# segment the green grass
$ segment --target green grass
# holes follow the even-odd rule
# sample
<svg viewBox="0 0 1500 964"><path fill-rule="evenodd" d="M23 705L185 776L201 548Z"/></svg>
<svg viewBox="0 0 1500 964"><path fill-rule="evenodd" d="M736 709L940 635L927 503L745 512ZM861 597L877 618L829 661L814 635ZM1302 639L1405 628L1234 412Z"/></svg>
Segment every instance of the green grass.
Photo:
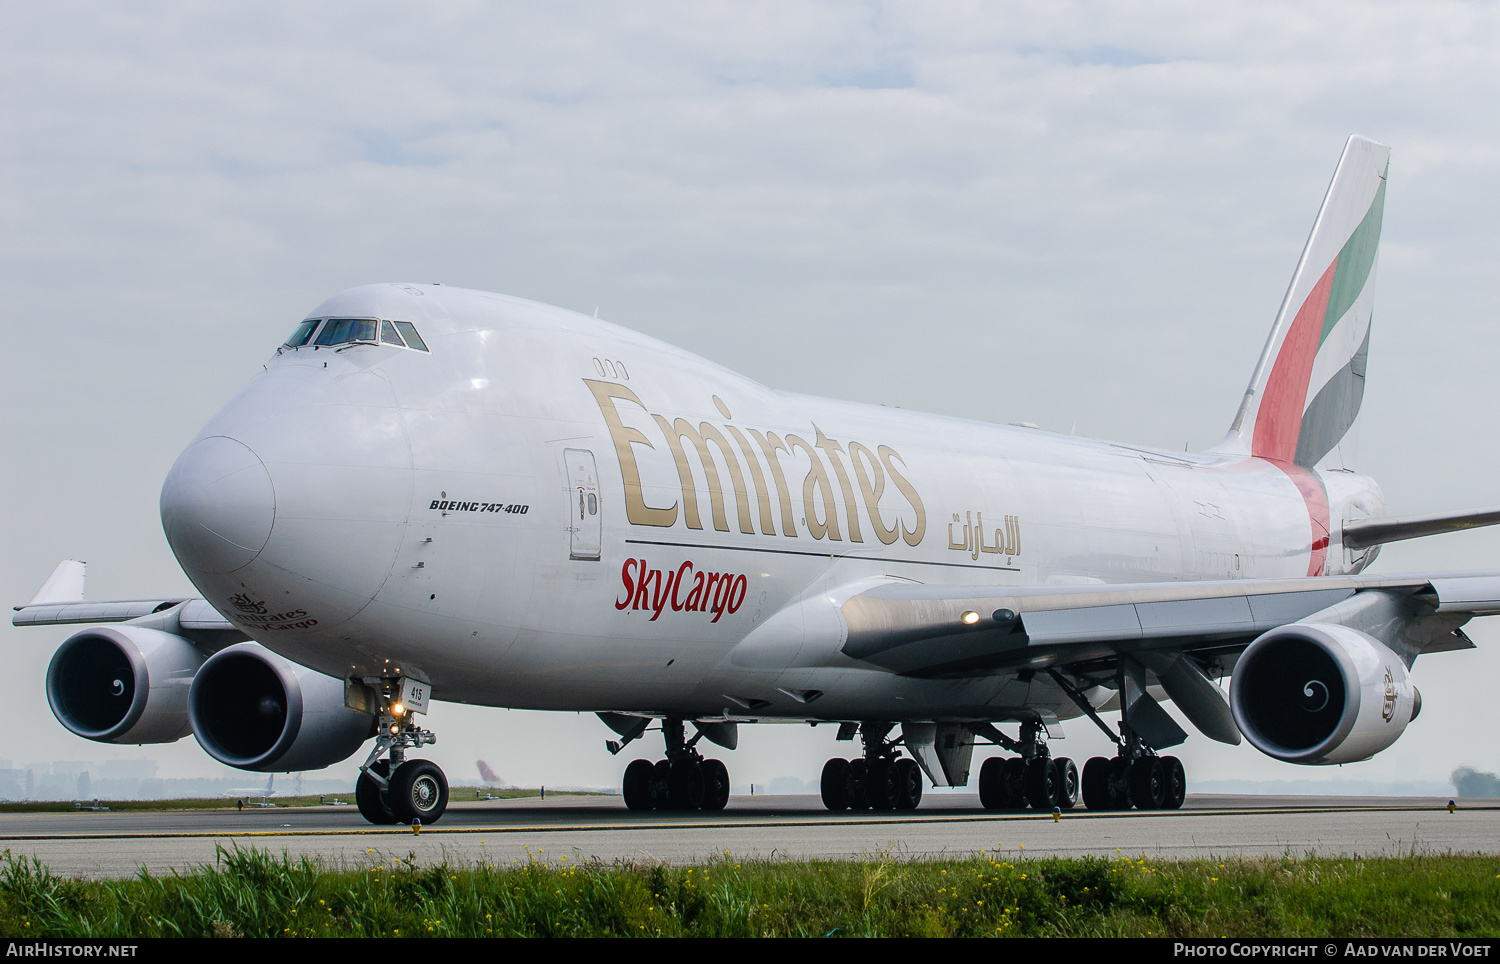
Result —
<svg viewBox="0 0 1500 964"><path fill-rule="evenodd" d="M1027 859L989 854L944 861L737 861L730 857L695 867L629 864L551 865L538 858L511 866L419 865L411 858L370 853L368 866L336 869L253 850L220 850L216 864L179 875L99 882L59 878L31 858L0 857L0 933L10 936L940 936L1490 936L1500 933L1500 858L1454 855L1340 859L1294 858L1168 861L1123 858Z"/></svg>

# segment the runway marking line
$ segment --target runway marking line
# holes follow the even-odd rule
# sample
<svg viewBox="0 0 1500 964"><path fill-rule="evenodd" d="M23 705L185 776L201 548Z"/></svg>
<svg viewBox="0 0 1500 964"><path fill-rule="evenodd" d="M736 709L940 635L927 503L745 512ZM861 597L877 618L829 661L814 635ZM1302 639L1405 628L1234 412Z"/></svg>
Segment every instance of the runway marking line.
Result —
<svg viewBox="0 0 1500 964"><path fill-rule="evenodd" d="M996 814L828 820L808 819L759 822L727 821L710 823L678 822L645 824L550 825L426 828L422 832L429 835L574 833L616 831L822 827L1034 821L1052 822L1050 813ZM375 828L295 830L287 828L259 831L212 831L33 834L0 834L0 842L19 841L136 839L190 839L231 838L412 835L409 827ZM1068 812L1067 819L1091 819L1206 816L1245 816L1261 814L1388 813L1446 813L1446 807L1370 807L1263 808L1234 810L1212 810ZM1464 811L1500 811L1500 806L1468 807Z"/></svg>

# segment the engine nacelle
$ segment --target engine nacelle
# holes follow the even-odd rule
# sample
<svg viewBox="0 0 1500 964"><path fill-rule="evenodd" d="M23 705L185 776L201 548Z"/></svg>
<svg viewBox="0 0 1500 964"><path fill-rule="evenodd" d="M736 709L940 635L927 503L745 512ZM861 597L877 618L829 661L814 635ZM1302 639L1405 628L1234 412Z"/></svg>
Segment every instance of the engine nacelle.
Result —
<svg viewBox="0 0 1500 964"><path fill-rule="evenodd" d="M193 733L205 751L216 760L240 769L281 772L324 768L350 757L374 732L376 717L345 707L343 681L290 662L255 642L243 642L220 651L203 664L192 683L188 704Z"/></svg>
<svg viewBox="0 0 1500 964"><path fill-rule="evenodd" d="M1420 708L1420 698L1401 659L1380 641L1355 629L1328 623L1295 623L1266 632L1247 647L1235 667L1230 690L1231 710L1242 733L1255 747L1273 758L1300 764L1337 764L1364 760L1394 743Z"/></svg>
<svg viewBox="0 0 1500 964"><path fill-rule="evenodd" d="M72 635L58 648L49 665L46 680L47 699L58 721L74 734L96 741L126 744L168 743L189 734L188 697L194 675L205 660L203 654L182 637L157 630L126 625L93 627Z"/></svg>

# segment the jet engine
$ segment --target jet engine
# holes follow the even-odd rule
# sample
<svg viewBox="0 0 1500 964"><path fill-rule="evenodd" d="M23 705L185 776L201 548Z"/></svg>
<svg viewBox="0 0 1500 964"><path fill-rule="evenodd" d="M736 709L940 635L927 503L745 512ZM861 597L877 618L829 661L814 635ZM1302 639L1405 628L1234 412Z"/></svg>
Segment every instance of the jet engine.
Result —
<svg viewBox="0 0 1500 964"><path fill-rule="evenodd" d="M54 654L46 676L46 693L54 715L69 731L91 740L125 744L168 743L187 735L191 729L188 714L188 693L195 673L204 662L204 655L183 637L152 629L129 626L88 628L68 638Z"/></svg>
<svg viewBox="0 0 1500 964"><path fill-rule="evenodd" d="M1302 764L1340 764L1366 759L1391 745L1420 710L1421 700L1400 657L1378 640L1353 628L1327 623L1292 623L1266 632L1247 647L1236 665L1230 689L1231 710L1240 730L1253 746L1275 759Z"/></svg>
<svg viewBox="0 0 1500 964"><path fill-rule="evenodd" d="M245 642L223 649L204 663L194 679L188 701L193 732L206 753L219 761L239 769L281 772L322 768L349 758L374 732L376 720L374 716L345 707L343 682L286 660L257 643Z"/></svg>

